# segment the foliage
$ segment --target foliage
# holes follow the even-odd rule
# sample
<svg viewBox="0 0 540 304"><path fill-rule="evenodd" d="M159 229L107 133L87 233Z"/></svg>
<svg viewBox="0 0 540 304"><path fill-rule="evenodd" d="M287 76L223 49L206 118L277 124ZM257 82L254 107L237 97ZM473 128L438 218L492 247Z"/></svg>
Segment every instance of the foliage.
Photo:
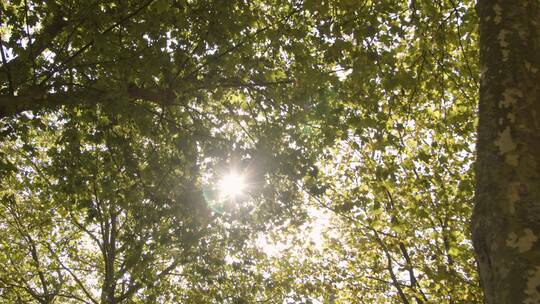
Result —
<svg viewBox="0 0 540 304"><path fill-rule="evenodd" d="M269 1L67 1L2 1L2 71L0 75L0 177L0 267L0 299L15 303L391 303L481 303L468 225L471 212L473 148L478 80L476 18L472 1ZM233 169L242 173L249 185L241 196L223 199L215 188L220 177Z"/></svg>

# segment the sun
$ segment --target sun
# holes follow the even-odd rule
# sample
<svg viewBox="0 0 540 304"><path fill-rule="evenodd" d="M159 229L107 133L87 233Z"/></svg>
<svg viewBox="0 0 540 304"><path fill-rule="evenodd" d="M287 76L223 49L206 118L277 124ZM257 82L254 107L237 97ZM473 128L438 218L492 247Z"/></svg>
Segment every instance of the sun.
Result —
<svg viewBox="0 0 540 304"><path fill-rule="evenodd" d="M229 198L235 198L240 195L242 195L246 187L244 176L233 171L226 175L220 180L218 185L219 191L222 197Z"/></svg>

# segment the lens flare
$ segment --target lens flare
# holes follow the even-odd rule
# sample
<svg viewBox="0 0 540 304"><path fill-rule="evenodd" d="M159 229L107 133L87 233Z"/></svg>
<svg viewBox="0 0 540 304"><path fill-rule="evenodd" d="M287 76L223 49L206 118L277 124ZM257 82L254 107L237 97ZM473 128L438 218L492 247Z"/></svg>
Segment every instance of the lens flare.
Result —
<svg viewBox="0 0 540 304"><path fill-rule="evenodd" d="M246 184L243 176L235 172L230 172L229 174L223 177L220 181L218 185L220 193L223 197L230 198L234 198L242 194L246 188Z"/></svg>

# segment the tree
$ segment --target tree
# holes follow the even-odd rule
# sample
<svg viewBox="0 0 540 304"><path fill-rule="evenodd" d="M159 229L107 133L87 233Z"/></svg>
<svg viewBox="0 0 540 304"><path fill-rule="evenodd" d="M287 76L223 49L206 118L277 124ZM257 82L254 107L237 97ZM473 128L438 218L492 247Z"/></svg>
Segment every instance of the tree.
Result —
<svg viewBox="0 0 540 304"><path fill-rule="evenodd" d="M331 278L326 283L336 290L334 298L341 302L391 303L481 303L482 299L476 277L468 224L472 209L474 116L477 88L475 41L476 37L474 3L446 1L415 1L406 3L381 1L335 18L346 24L344 32L354 39L344 39L348 45L338 59L340 66L352 66L351 73L343 81L338 100L343 102L345 122L339 126L346 136L339 139L319 158L318 171L304 180L314 204L336 215L328 233L328 241L323 247L323 260L332 261L336 267L326 266ZM374 26L366 31L366 24Z"/></svg>
<svg viewBox="0 0 540 304"><path fill-rule="evenodd" d="M306 48L308 37L300 36L303 46L286 34L304 17L293 4L277 2L270 11L260 3L191 3L159 1L112 3L63 2L14 2L2 2L2 64L0 114L3 119L1 184L3 243L4 251L0 262L9 272L1 277L1 297L7 301L115 303L189 300L197 302L206 287L214 284L215 274L231 267L222 260L231 252L243 250L247 234L278 222L295 196L289 181L275 181L283 188L278 197L268 203L241 209L234 206L215 208L202 181L216 171L226 170L233 160L247 167L255 158L260 164L281 158L294 160L294 165L252 166L251 177L262 181L254 193L275 192L264 180L284 170L299 176L313 153L301 155L283 139L285 129L307 116L303 111L312 95L324 95L323 84L309 81L313 48ZM276 47L270 48L273 56L266 54L269 45L290 46L296 55L306 57L291 67ZM305 134L291 129L289 141L305 139ZM244 223L251 217L261 217L255 228ZM234 221L235 226L225 229L222 224L228 216ZM218 301L223 293L211 294L207 299ZM193 285L188 292L178 284ZM175 290L165 292L174 283Z"/></svg>
<svg viewBox="0 0 540 304"><path fill-rule="evenodd" d="M55 129L41 129L40 142L29 145L20 141L24 132L19 133L15 142L5 142L3 147L13 165L26 168L18 174L5 174L2 186L4 210L2 221L6 228L4 239L21 245L8 246L1 263L8 269L14 268L13 274L2 278L5 286L3 297L7 299L25 301L31 296L41 303L66 302L84 299L91 303L118 303L136 299L151 301L159 296L154 285L163 285L179 266L188 264L194 257L192 252L209 220L209 212L193 179L194 146L185 140L185 135L176 131L173 137L166 129L155 127L153 135L142 136L138 128L126 121L120 125L106 114L88 110L79 112L80 118L62 123L59 115L51 119L57 124ZM187 171L169 170L173 161L184 167ZM146 145L135 145L127 139L145 141ZM32 218L39 219L34 225Z"/></svg>
<svg viewBox="0 0 540 304"><path fill-rule="evenodd" d="M476 15L473 1L382 0L294 1L145 1L61 1L2 1L0 97L1 136L0 153L0 218L2 250L0 265L8 271L0 276L0 297L12 302L173 303L327 302L332 303L482 303L468 228L472 210L475 112L478 84ZM220 174L233 168L243 173L250 184L245 194L233 200L216 200L215 185ZM522 234L516 234L515 244L522 244Z"/></svg>
<svg viewBox="0 0 540 304"><path fill-rule="evenodd" d="M114 104L120 108L124 102L147 102L162 106L185 105L195 93L225 91L230 88L260 90L266 87L291 85L293 80L302 90L308 82L302 83L318 62L313 47L321 43L308 35L310 24L300 12L299 4L283 1L249 4L241 2L196 2L151 0L146 1L128 1L121 3L90 3L83 1L59 3L52 1L33 3L17 1L2 3L3 26L2 51L2 90L0 98L1 118L27 110L56 109L63 105L93 105L97 103ZM295 65L287 65L290 56L294 56ZM293 28L292 25L305 24L304 28ZM281 55L277 52L284 47L287 51ZM321 64L318 69L326 69Z"/></svg>
<svg viewBox="0 0 540 304"><path fill-rule="evenodd" d="M537 122L540 56L540 4L536 1L478 1L478 8L480 23L480 64L482 73L480 99L476 172L476 202L472 230L481 279L488 303L537 303L540 299L538 262L538 236L540 229L537 218L539 197L538 162L539 127Z"/></svg>

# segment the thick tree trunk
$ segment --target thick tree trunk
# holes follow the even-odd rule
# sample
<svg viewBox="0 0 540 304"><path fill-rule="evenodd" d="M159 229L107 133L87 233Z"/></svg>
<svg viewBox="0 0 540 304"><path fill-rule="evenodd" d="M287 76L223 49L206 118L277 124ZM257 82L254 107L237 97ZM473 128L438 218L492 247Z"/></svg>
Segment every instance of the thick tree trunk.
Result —
<svg viewBox="0 0 540 304"><path fill-rule="evenodd" d="M480 21L480 66L482 71L480 97L476 172L476 203L473 216L472 230L481 281L488 303L540 303L540 0L479 0L477 5Z"/></svg>

